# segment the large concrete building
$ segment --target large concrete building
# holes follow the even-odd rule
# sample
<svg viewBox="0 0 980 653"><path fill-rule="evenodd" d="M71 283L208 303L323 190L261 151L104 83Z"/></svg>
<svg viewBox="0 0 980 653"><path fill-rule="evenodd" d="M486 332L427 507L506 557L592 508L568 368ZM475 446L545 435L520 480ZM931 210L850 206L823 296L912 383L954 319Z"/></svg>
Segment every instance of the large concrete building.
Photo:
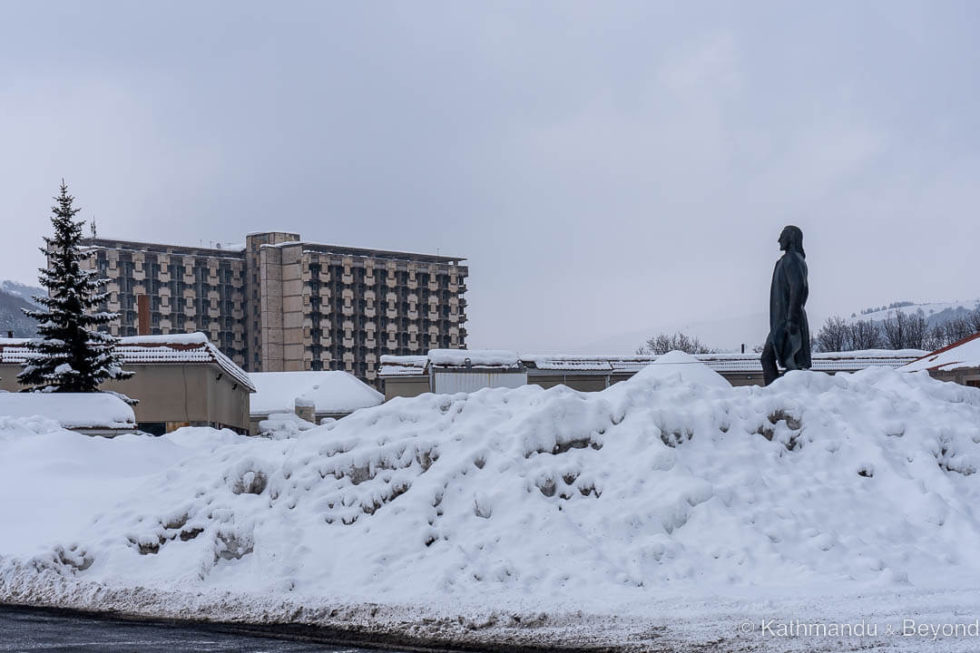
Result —
<svg viewBox="0 0 980 653"><path fill-rule="evenodd" d="M120 313L120 321L110 326L113 335L128 336L143 332L161 335L202 331L238 364L251 371L344 370L373 383L377 378L381 354L418 355L434 348L465 348L465 282L468 272L462 258L307 243L298 234L281 232L249 233L243 246L228 248L188 247L93 238L82 241L94 254L87 263L109 281L106 309ZM140 330L141 300L145 325Z"/></svg>

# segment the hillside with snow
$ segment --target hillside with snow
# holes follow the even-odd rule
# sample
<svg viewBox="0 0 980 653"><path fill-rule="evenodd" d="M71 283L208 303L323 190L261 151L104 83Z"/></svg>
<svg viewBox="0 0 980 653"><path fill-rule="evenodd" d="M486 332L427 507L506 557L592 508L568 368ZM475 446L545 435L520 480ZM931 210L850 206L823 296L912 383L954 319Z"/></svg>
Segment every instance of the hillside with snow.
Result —
<svg viewBox="0 0 980 653"><path fill-rule="evenodd" d="M33 337L36 332L36 321L24 314L23 310L30 310L36 308L33 297L39 295L47 295L43 289L10 281L1 281L0 286L0 337L4 337L10 332L15 337Z"/></svg>
<svg viewBox="0 0 980 653"><path fill-rule="evenodd" d="M51 421L0 419L0 539L0 601L116 610L145 615L284 622L369 630L426 642L602 645L624 650L758 650L834 651L861 645L881 650L937 650L935 640L885 634L908 617L924 622L973 621L980 596L980 390L931 380L926 374L871 368L855 374L790 373L769 387L733 387L694 359L675 354L598 394L536 386L394 400L285 440L243 437L203 428L186 428L166 436L93 439L60 430ZM764 632L765 620L873 621L881 631L866 638L775 638ZM941 650L976 651L976 639L943 638Z"/></svg>
<svg viewBox="0 0 980 653"><path fill-rule="evenodd" d="M922 311L930 327L943 324L954 319L959 319L980 308L980 299L946 302L895 302L889 305L885 306L867 308L857 313L851 313L846 320L852 322L859 320L868 320L876 322L883 322L894 318L896 314L900 312L910 315Z"/></svg>
<svg viewBox="0 0 980 653"><path fill-rule="evenodd" d="M708 347L723 352L740 351L741 345L745 344L747 352L763 344L768 334L768 315L765 311L752 314L722 316L716 319L704 320L669 320L657 325L615 334L578 346L568 346L563 349L571 353L596 354L632 354L650 338L662 333L671 334L679 332L698 339ZM883 322L894 318L897 311L912 315L922 309L930 328L955 319L960 319L980 307L980 299L943 302L899 302L841 314L846 322L852 323L861 320ZM829 316L808 311L808 316L811 334L815 336Z"/></svg>

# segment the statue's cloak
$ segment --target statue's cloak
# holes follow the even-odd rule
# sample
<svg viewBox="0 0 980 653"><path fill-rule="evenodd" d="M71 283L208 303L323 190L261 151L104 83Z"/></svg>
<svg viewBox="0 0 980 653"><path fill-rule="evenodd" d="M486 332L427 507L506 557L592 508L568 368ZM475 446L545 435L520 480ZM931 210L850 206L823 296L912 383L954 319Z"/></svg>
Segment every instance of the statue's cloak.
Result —
<svg viewBox="0 0 980 653"><path fill-rule="evenodd" d="M811 364L810 334L804 306L808 297L807 265L803 254L794 248L788 250L776 263L773 274L770 299L770 338L779 364L787 370L802 369L809 369ZM799 330L791 331L790 322L800 325Z"/></svg>

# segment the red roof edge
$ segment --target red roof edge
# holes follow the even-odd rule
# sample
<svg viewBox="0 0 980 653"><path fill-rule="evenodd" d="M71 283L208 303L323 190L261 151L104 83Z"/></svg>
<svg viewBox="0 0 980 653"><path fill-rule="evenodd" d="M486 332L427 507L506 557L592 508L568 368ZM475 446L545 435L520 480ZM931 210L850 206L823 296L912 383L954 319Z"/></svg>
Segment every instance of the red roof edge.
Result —
<svg viewBox="0 0 980 653"><path fill-rule="evenodd" d="M960 340L943 347L921 357L911 362L916 362L939 354L943 353L980 337L980 332L977 332Z"/></svg>

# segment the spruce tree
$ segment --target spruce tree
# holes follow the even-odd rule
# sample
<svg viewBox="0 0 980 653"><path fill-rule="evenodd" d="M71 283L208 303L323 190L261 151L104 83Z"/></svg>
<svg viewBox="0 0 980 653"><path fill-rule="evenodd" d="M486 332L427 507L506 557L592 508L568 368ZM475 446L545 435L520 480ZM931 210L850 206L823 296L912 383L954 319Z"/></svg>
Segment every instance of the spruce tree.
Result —
<svg viewBox="0 0 980 653"><path fill-rule="evenodd" d="M48 292L48 297L34 297L43 309L23 311L38 322L38 337L29 342L31 353L17 378L27 391L58 392L97 392L100 384L109 379L126 379L133 373L121 370L121 358L114 352L118 339L97 329L117 318L119 314L97 310L108 294L102 290L107 280L97 278L95 271L82 269L81 263L91 255L80 248L83 221L73 218L80 210L73 207L74 197L67 193L67 185L62 181L51 219L55 236L45 239L46 247L41 249L48 259L48 267L40 269L40 283Z"/></svg>

